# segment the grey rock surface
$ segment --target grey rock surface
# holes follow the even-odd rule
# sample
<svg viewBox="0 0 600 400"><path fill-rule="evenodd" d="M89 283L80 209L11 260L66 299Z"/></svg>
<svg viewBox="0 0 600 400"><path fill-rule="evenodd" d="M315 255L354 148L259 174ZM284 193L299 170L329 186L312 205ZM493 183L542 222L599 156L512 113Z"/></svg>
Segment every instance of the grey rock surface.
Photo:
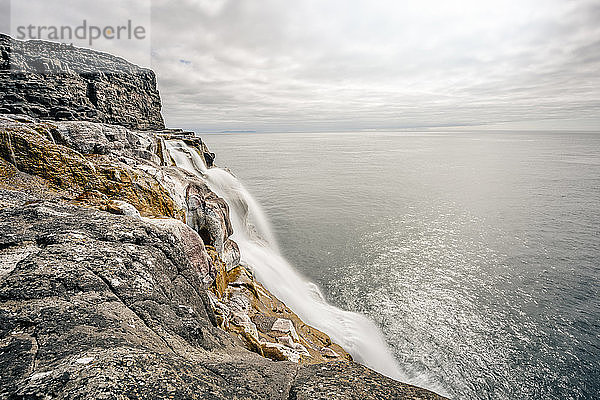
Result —
<svg viewBox="0 0 600 400"><path fill-rule="evenodd" d="M196 265L189 260L179 235L141 220L78 207L39 202L0 210L0 247L4 253L19 255L11 270L2 270L0 282L0 398L116 398L121 395L143 398L253 398L285 398L280 394L288 391L296 369L284 363L274 363L244 349L231 336L211 325L205 290L207 285L201 272L211 265Z"/></svg>
<svg viewBox="0 0 600 400"><path fill-rule="evenodd" d="M246 350L238 340L213 325L214 317L208 304L206 273L212 274L210 261L184 240L193 231L182 223L146 220L46 201L37 201L28 196L0 190L0 197L5 207L0 210L0 258L4 267L0 271L0 399L331 399L439 399L430 392L397 382L351 362L301 366L285 361L275 362ZM194 240L200 247L201 239L197 234Z"/></svg>
<svg viewBox="0 0 600 400"><path fill-rule="evenodd" d="M331 399L362 400L397 399L410 400L426 399L431 400L438 400L443 398L436 394L411 385L400 383L377 373L361 365L354 363L332 362L325 364L318 364L300 369L296 377L288 398L292 400L327 400Z"/></svg>
<svg viewBox="0 0 600 400"><path fill-rule="evenodd" d="M156 85L156 79L153 71L139 67L113 55L51 42L39 41L18 41L0 33L0 113L24 114L35 117L53 120L76 120L102 122L119 125L134 129L164 129L164 123L161 113L161 101Z"/></svg>

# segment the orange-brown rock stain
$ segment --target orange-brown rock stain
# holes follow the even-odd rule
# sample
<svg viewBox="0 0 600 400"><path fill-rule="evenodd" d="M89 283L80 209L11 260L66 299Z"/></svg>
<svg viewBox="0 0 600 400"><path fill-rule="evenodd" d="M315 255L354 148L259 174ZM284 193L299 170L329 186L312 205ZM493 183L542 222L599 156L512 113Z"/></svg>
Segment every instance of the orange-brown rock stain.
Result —
<svg viewBox="0 0 600 400"><path fill-rule="evenodd" d="M228 271L224 262L219 259L218 254L211 246L207 246L207 251L217 269L217 276L210 290L224 303L227 304L235 291L241 291L250 302L251 306L248 315L257 328L259 340L246 333L243 328L232 323L224 324L224 316L217 315L217 319L224 329L240 337L249 349L274 360L282 360L287 359L277 349L266 347L264 342L279 343L278 337L285 336L285 333L270 330L273 324L279 318L291 320L300 339L299 343L303 345L311 356L301 356L300 363L305 364L316 364L334 360L339 361L349 361L353 358L340 346L332 341L328 335L302 321L298 316L257 281L245 266L239 265ZM321 349L328 348L334 351L340 357L328 357L322 354Z"/></svg>
<svg viewBox="0 0 600 400"><path fill-rule="evenodd" d="M93 155L83 155L72 149L52 142L51 124L45 123L16 123L8 128L4 127L0 131L0 158L3 159L0 176L3 186L7 188L14 187L17 183L16 175L24 173L44 180L48 190L58 193L65 200L110 211L110 200L121 200L132 204L142 216L167 217L185 220L185 212L178 208L166 191L158 181L141 170L134 169L125 164L105 156Z"/></svg>

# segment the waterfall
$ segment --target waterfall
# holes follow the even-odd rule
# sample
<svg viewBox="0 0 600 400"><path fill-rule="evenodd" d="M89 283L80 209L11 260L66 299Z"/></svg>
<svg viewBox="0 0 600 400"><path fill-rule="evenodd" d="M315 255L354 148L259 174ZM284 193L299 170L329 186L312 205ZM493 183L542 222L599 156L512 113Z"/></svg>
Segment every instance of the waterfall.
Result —
<svg viewBox="0 0 600 400"><path fill-rule="evenodd" d="M179 140L167 140L166 146L177 166L203 179L209 188L228 203L230 210L230 217L234 232L232 238L239 246L242 264L249 266L259 281L298 315L305 322L328 334L332 340L343 347L357 361L391 378L406 381L406 375L402 373L386 344L380 331L369 319L359 314L342 310L327 303L317 286L301 276L279 252L267 219L259 204L233 175L219 167L207 168L198 152Z"/></svg>

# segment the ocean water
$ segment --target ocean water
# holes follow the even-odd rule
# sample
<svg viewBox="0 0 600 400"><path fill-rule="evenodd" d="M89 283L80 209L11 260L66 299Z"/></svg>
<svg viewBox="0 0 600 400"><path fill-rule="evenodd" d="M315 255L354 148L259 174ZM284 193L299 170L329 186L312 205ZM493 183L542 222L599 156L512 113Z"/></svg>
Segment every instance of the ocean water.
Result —
<svg viewBox="0 0 600 400"><path fill-rule="evenodd" d="M600 399L600 134L570 132L566 133L474 132L419 133L379 132L375 133L251 133L202 135L208 145L217 155L216 164L228 167L259 201L274 229L280 251L301 275L318 285L327 300L339 308L364 314L380 328L393 355L410 380L458 399Z"/></svg>

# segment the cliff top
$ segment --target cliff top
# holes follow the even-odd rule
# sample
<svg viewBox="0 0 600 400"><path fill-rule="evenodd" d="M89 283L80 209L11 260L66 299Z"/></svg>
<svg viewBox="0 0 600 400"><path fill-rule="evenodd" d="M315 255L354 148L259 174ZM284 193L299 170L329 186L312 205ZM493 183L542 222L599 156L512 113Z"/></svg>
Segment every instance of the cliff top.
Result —
<svg viewBox="0 0 600 400"><path fill-rule="evenodd" d="M17 41L8 36L0 34L0 85L3 89L0 93L0 114L22 114L41 119L58 121L73 120L106 123L139 130L164 129L164 122L161 113L161 101L154 72L130 63L123 59L109 54L62 44L38 40L30 41Z"/></svg>
<svg viewBox="0 0 600 400"><path fill-rule="evenodd" d="M120 57L107 53L66 44L39 40L20 41L0 32L0 47L2 58L0 65L0 71L10 70L14 72L47 73L96 73L101 72L133 75L140 74L155 74L149 69L140 67Z"/></svg>

